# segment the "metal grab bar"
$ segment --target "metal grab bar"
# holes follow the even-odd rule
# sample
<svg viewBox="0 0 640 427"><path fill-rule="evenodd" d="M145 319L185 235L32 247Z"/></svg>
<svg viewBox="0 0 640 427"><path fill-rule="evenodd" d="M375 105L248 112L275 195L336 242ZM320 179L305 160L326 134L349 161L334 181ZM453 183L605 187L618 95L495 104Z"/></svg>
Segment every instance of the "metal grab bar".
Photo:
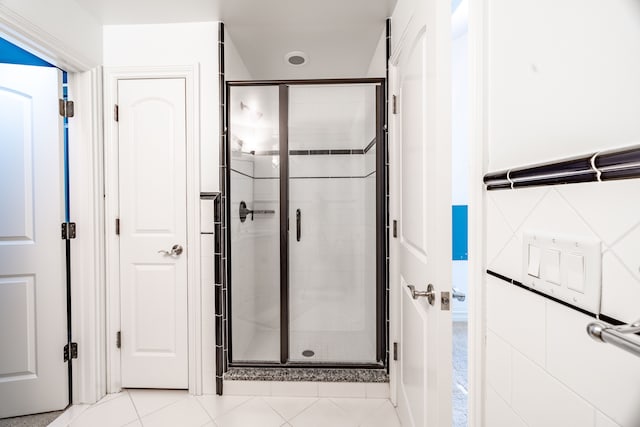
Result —
<svg viewBox="0 0 640 427"><path fill-rule="evenodd" d="M640 318L639 320L631 324L619 326L608 326L599 322L592 322L587 325L587 332L591 338L599 342L609 343L626 351L640 357L640 337L634 335L640 331Z"/></svg>

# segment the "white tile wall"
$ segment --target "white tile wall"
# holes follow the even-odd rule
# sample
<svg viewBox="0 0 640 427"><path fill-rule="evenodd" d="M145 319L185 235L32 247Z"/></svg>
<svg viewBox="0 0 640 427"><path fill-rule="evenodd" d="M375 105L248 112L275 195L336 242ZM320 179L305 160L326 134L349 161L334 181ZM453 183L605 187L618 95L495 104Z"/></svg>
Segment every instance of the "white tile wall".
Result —
<svg viewBox="0 0 640 427"><path fill-rule="evenodd" d="M512 347L499 337L489 330L487 333L486 348L487 372L486 371L487 384L506 402L510 404L512 395Z"/></svg>
<svg viewBox="0 0 640 427"><path fill-rule="evenodd" d="M513 355L513 401L512 406L515 412L519 414L530 427L563 427L570 426L593 427L595 420L595 409L571 390L554 378L546 373L542 368L516 351Z"/></svg>
<svg viewBox="0 0 640 427"><path fill-rule="evenodd" d="M550 301L547 308L547 371L568 386L605 414L620 424L626 426L640 425L640 364L638 358L617 348L594 341L585 333L585 326L594 319Z"/></svg>
<svg viewBox="0 0 640 427"><path fill-rule="evenodd" d="M200 200L200 232L214 232L214 200Z"/></svg>
<svg viewBox="0 0 640 427"><path fill-rule="evenodd" d="M342 176L355 176L362 177L369 172L365 172L365 156L361 155L293 155L289 157L289 174L291 178L300 177L319 177Z"/></svg>
<svg viewBox="0 0 640 427"><path fill-rule="evenodd" d="M254 168L255 178L279 178L280 173L279 164L279 155L256 155L254 159ZM278 182L278 179L274 179L273 182Z"/></svg>
<svg viewBox="0 0 640 427"><path fill-rule="evenodd" d="M606 3L567 0L560 9L553 1L517 1L494 1L488 11L489 104L487 117L489 170L493 171L585 154L636 143L640 136L640 123L636 114L640 105L640 56L627 54L640 46L639 11L637 1L627 0ZM509 265L516 262L513 249L521 247L519 239L523 230L573 235L602 240L602 313L628 322L640 318L640 243L640 231L633 230L640 222L640 179L624 181L550 186L526 189L487 192L487 249L498 256L486 259L489 268L520 281L520 273L510 274ZM640 359L635 358L630 368L621 349L589 341L584 328L590 319L548 300L546 304L543 364L514 349L513 407L529 425L612 426L608 419L625 427L640 426L637 368ZM503 303L519 304L512 313L500 319L506 322L516 322L529 310L517 299L492 301L489 293L487 304L491 308ZM511 240L505 240L506 229L491 232L491 223L502 228L501 219L492 218L498 209L512 234ZM521 337L501 336L513 348L522 347ZM601 33L592 30L606 22L609 30Z"/></svg>
<svg viewBox="0 0 640 427"><path fill-rule="evenodd" d="M542 188L492 191L487 193L487 254L488 268L502 274L520 281L522 233L527 230L578 236L603 240L603 290L602 313L629 322L640 317L635 308L624 302L640 295L640 264L635 255L640 249L640 217L633 218L634 203L638 203L630 194L640 193L640 179L614 182L579 184ZM528 214L524 207L529 209Z"/></svg>
<svg viewBox="0 0 640 427"><path fill-rule="evenodd" d="M350 397L357 398L366 396L366 383L319 383L319 397Z"/></svg>
<svg viewBox="0 0 640 427"><path fill-rule="evenodd" d="M202 324L202 336L215 337L215 324L213 320L215 315L214 308L214 235L208 234L206 235L201 235L201 261L200 265L201 271L201 282L202 314L204 320ZM203 362L202 366L204 378L215 378L215 340L203 340L202 357ZM205 381L203 384L203 393L207 393L211 394L215 393L215 385L213 381Z"/></svg>
<svg viewBox="0 0 640 427"><path fill-rule="evenodd" d="M290 382L268 381L224 381L224 394L231 396L255 396L292 397L316 397L349 398L387 399L389 395L389 383L355 383L333 382Z"/></svg>
<svg viewBox="0 0 640 427"><path fill-rule="evenodd" d="M526 356L540 365L544 367L545 355L545 330L546 316L545 299L528 291L524 291L512 285L490 276L487 283L487 328Z"/></svg>
<svg viewBox="0 0 640 427"><path fill-rule="evenodd" d="M512 407L503 400L491 387L487 387L486 394L486 427L527 427L527 424L513 411Z"/></svg>
<svg viewBox="0 0 640 427"><path fill-rule="evenodd" d="M592 318L487 275L487 380L488 386L487 417L498 425L504 422L514 422L510 409L529 425L623 426L632 427L640 425L638 359L612 346L598 343L588 338L585 328ZM487 262L490 270L521 281L521 236L524 229L589 237L603 240L602 313L627 322L640 318L640 310L635 302L640 301L640 262L636 256L640 251L640 230L639 201L631 195L640 194L640 180L582 184L487 192ZM506 355L510 353L513 360L510 373Z"/></svg>
<svg viewBox="0 0 640 427"><path fill-rule="evenodd" d="M640 318L638 306L633 304L629 304L629 301L640 301L640 282L637 282L629 270L613 252L608 251L604 253L602 263L602 273L603 283L607 284L602 288L602 313L625 322L633 322Z"/></svg>
<svg viewBox="0 0 640 427"><path fill-rule="evenodd" d="M636 193L640 188L638 180L626 180L617 182L589 183L578 185L567 185L558 187L557 190L591 227L607 247L611 245L639 223L638 210L638 200L628 195ZM614 216L616 221L611 221Z"/></svg>
<svg viewBox="0 0 640 427"><path fill-rule="evenodd" d="M291 225L290 242L290 317L292 360L303 360L300 349L309 348L316 352L316 360L331 361L343 361L347 351L350 362L370 362L375 360L375 347L366 344L375 341L375 305L362 303L371 299L366 296L370 293L375 295L375 274L367 274L366 269L375 269L375 263L366 263L366 216L372 213L365 210L366 196L366 179L291 179L290 184L290 217L294 222L297 208L301 210L302 224L301 241L295 241L295 225ZM353 157L363 164L364 156L292 156L301 158L328 157ZM344 345L339 342L342 335L352 337L351 342L358 345ZM336 339L327 339L333 333Z"/></svg>
<svg viewBox="0 0 640 427"><path fill-rule="evenodd" d="M595 427L618 427L620 426L607 417L600 412L596 412L596 420Z"/></svg>

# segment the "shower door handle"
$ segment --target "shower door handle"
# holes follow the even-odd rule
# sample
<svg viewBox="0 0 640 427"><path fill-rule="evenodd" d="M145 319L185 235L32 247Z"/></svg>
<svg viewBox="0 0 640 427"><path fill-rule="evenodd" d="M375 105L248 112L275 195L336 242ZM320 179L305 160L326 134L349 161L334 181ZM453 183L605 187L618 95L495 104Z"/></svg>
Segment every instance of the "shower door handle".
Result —
<svg viewBox="0 0 640 427"><path fill-rule="evenodd" d="M298 209L296 211L296 237L297 241L300 241L301 239L301 211L302 210Z"/></svg>

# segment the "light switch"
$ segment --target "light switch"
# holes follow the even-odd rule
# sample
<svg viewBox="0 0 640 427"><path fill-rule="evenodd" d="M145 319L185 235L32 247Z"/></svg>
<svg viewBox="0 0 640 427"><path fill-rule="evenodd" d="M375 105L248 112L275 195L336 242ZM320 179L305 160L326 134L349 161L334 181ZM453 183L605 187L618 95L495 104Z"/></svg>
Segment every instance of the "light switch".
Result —
<svg viewBox="0 0 640 427"><path fill-rule="evenodd" d="M545 249L543 252L541 266L541 278L556 285L560 285L561 281L560 270L560 251L551 249Z"/></svg>
<svg viewBox="0 0 640 427"><path fill-rule="evenodd" d="M556 299L595 314L600 313L602 289L602 246L601 241L589 237L546 233L541 230L523 230L521 273L523 284L542 294L549 295Z"/></svg>
<svg viewBox="0 0 640 427"><path fill-rule="evenodd" d="M541 251L539 247L533 245L529 245L528 258L528 269L527 271L528 275L539 278L540 276L540 265Z"/></svg>
<svg viewBox="0 0 640 427"><path fill-rule="evenodd" d="M564 254L563 260L567 273L567 285L569 289L582 293L584 293L585 287L584 258L582 255L572 254Z"/></svg>

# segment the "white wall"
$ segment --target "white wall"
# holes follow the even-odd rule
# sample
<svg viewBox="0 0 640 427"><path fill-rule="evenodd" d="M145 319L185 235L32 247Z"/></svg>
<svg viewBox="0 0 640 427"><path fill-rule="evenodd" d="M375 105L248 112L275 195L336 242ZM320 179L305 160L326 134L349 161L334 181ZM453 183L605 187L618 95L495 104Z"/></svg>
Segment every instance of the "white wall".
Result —
<svg viewBox="0 0 640 427"><path fill-rule="evenodd" d="M84 71L102 64L102 28L101 23L84 9L74 0L29 0L3 0L0 4L0 30L4 37L21 47L68 71Z"/></svg>
<svg viewBox="0 0 640 427"><path fill-rule="evenodd" d="M252 78L231 37L225 27L225 81L242 80L251 80Z"/></svg>
<svg viewBox="0 0 640 427"><path fill-rule="evenodd" d="M218 131L219 127L218 92L218 61L217 54L218 22L201 23L146 25L121 25L105 26L103 36L103 62L106 67L125 67L129 66L144 67L199 64L200 77L199 92L201 178L199 191L204 192L219 191ZM215 346L213 324L214 313L213 296L213 284L202 281L201 285L202 299L202 333L203 393L214 393L215 361ZM201 270L204 281L211 276L214 251L210 251L210 262L203 251ZM203 202L203 219L209 217L213 222L212 203ZM203 250L209 251L212 246L211 236L203 235L200 243Z"/></svg>
<svg viewBox="0 0 640 427"><path fill-rule="evenodd" d="M386 75L386 23L383 28L379 39L374 52L366 75L368 77L380 77L384 78Z"/></svg>
<svg viewBox="0 0 640 427"><path fill-rule="evenodd" d="M214 22L200 23L149 25L104 26L104 63L105 67L118 66L149 66L188 65L199 64L200 76L200 132L201 154L201 191L219 191L218 158L218 65L217 52L218 24Z"/></svg>
<svg viewBox="0 0 640 427"><path fill-rule="evenodd" d="M636 0L551 2L498 0L490 3L488 18L488 159L490 171L587 153L640 140L640 77L640 5ZM614 347L591 340L584 329L593 318L487 275L487 378L486 426L640 426L640 360ZM637 259L640 243L637 197L631 196L640 192L640 179L614 182L579 184L486 192L486 257L488 269L521 281L523 229L592 238L602 240L602 313L629 323L639 318L640 278Z"/></svg>
<svg viewBox="0 0 640 427"><path fill-rule="evenodd" d="M552 0L515 2L507 0L490 1L488 22L490 51L489 96L489 131L490 169L495 170L591 152L610 146L619 146L639 142L640 126L637 114L640 109L640 58L637 54L640 42L640 4L635 0L617 0L604 3L597 0L571 0L560 3Z"/></svg>

